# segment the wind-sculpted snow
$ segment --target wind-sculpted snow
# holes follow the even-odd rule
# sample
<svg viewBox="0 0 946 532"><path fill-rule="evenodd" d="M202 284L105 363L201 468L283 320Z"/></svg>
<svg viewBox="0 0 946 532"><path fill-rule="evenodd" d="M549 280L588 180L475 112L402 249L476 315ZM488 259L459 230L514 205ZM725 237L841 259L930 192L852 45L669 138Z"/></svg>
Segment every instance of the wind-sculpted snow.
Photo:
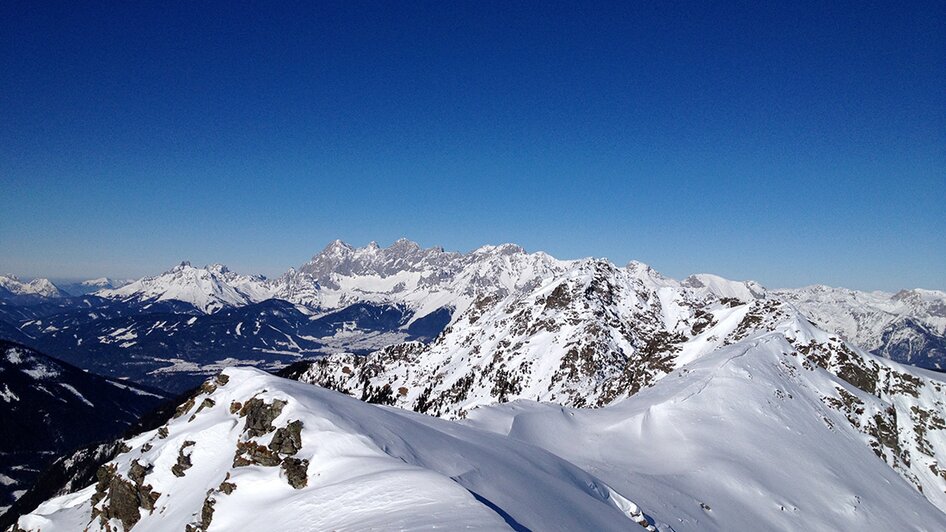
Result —
<svg viewBox="0 0 946 532"><path fill-rule="evenodd" d="M891 407L911 409L910 403L932 406L943 399L939 381L915 376L920 391L915 398L909 384L915 379L905 369L860 353L825 356L816 362L797 345L810 345L809 329L797 323L779 332L761 333L714 352L675 371L651 387L623 401L598 409L576 409L524 401L473 410L465 424L494 431L547 449L597 475L639 503L659 521L670 523L674 530L944 530L946 518L924 495L942 508L943 483L924 484L923 492L889 466L865 440L872 439L848 419L852 414L860 423ZM838 376L846 365L866 362L877 365L881 397L865 391ZM859 405L861 414L834 406L836 401ZM887 456L895 451L882 442L880 454ZM943 438L943 429L933 429L936 439Z"/></svg>
<svg viewBox="0 0 946 532"><path fill-rule="evenodd" d="M630 530L639 526L656 530L638 506L594 476L546 451L507 437L408 412L369 405L334 392L274 377L254 369L229 369L205 384L166 425L127 440L125 452L100 468L96 484L46 502L16 524L22 530L136 530L410 530L431 529Z"/></svg>

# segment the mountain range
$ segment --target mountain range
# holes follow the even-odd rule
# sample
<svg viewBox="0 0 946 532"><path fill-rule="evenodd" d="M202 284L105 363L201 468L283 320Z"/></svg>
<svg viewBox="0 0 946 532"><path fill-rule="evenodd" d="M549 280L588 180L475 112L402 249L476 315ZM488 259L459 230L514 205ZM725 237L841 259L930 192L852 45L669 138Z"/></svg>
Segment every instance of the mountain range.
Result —
<svg viewBox="0 0 946 532"><path fill-rule="evenodd" d="M775 301L791 305L819 327L885 358L927 368L946 366L946 292L916 289L895 293L865 292L820 286L772 290L752 281L732 281L709 274L696 274L680 281L665 278L642 263L633 262L622 268L600 259L559 260L543 253L528 253L516 245L484 246L466 254L422 247L404 238L385 248L373 243L359 249L336 240L302 266L274 279L238 274L219 264L199 268L184 262L159 275L74 297L42 279L24 283L9 277L0 278L0 285L12 287L0 299L0 337L24 343L74 364L114 377L129 378L177 392L189 388L226 365L247 364L274 370L302 359L329 353L365 354L407 340L430 341L478 301L500 302L509 297L533 293L544 285L602 266L618 287L636 275L648 277L688 301L711 296L736 302ZM112 283L101 278L90 284Z"/></svg>
<svg viewBox="0 0 946 532"><path fill-rule="evenodd" d="M305 265L273 280L236 274L219 265L197 268L184 263L161 275L83 296L11 297L0 303L0 323L31 346L95 372L179 391L204 383L156 424L110 444L112 451L69 456L70 467L98 472L95 479L73 476L23 511L16 525L25 530L230 529L239 525L263 529L329 529L464 527L513 530L626 529L632 522L650 530L945 529L946 516L946 377L933 370L942 364L946 293L929 290L868 293L820 286L777 290L703 273L676 281L637 261L620 267L602 259L560 260L511 245L487 246L463 255L402 240L386 248L332 243Z"/></svg>
<svg viewBox="0 0 946 532"><path fill-rule="evenodd" d="M121 440L119 454L101 463L94 481L50 499L17 520L15 530L227 530L237 528L272 530L472 528L490 530L629 530L639 526L647 530L941 530L946 524L943 506L944 383L939 376L852 351L809 326L795 322L798 328L756 333L686 364L627 398L599 408L575 408L523 399L475 408L465 420L455 421L360 401L325 388L279 378L251 368L228 368L209 380L158 427Z"/></svg>

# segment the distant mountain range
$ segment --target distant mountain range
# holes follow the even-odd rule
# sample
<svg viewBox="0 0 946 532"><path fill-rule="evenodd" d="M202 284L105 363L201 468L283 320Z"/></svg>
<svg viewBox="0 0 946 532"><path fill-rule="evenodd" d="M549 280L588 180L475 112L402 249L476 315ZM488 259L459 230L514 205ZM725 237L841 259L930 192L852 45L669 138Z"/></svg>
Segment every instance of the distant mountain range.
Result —
<svg viewBox="0 0 946 532"><path fill-rule="evenodd" d="M273 370L303 358L330 353L365 354L405 340L430 341L478 301L494 304L529 293L594 268L606 268L619 287L633 277L656 279L663 289L689 301L710 297L738 302L775 301L790 304L819 327L885 358L928 368L946 368L946 292L916 289L896 293L866 292L817 286L795 289L770 290L754 282L732 281L708 274L693 275L681 281L667 279L645 265L634 261L622 269L599 259L559 260L543 253L527 253L516 245L485 246L466 254L422 247L403 238L386 248L373 243L359 249L336 240L302 266L276 279L233 273L220 264L200 268L184 262L159 275L130 282L97 279L81 285L104 287L88 295L71 296L43 278L24 283L12 277L0 277L0 337L22 342L82 367L115 377L126 377L167 389L181 391L229 364L250 364Z"/></svg>

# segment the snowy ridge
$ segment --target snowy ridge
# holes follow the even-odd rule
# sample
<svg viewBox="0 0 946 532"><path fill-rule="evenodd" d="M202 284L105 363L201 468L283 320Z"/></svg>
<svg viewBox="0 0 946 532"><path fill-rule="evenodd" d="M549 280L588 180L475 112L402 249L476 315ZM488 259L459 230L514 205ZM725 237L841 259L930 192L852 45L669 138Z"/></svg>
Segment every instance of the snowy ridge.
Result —
<svg viewBox="0 0 946 532"><path fill-rule="evenodd" d="M641 504L656 520L671 523L674 530L942 530L946 525L946 516L924 498L924 493L942 509L942 484L925 485L922 493L862 443L864 436L848 418L849 414L830 405L849 400L863 410L862 419L889 409L890 403L864 392L825 369L811 363L782 332L759 334L710 354L678 370L633 397L600 409L575 409L523 401L474 410L465 424L491 430L546 449L596 474ZM920 396L929 392L942 399L939 382L923 380ZM892 400L899 410L902 395Z"/></svg>
<svg viewBox="0 0 946 532"><path fill-rule="evenodd" d="M640 526L656 531L637 505L599 479L552 454L507 437L416 414L369 405L334 392L274 377L254 369L228 369L205 385L198 394L179 407L176 416L164 426L127 440L126 451L100 469L99 483L46 502L16 524L24 530L66 530L288 530L445 529L626 530Z"/></svg>
<svg viewBox="0 0 946 532"><path fill-rule="evenodd" d="M14 275L0 275L0 295L31 296L35 296L47 298L60 298L68 295L47 279L43 278L35 279L27 283L22 281Z"/></svg>
<svg viewBox="0 0 946 532"><path fill-rule="evenodd" d="M721 298L731 298L746 302L766 297L766 289L758 283L753 281L734 281L710 274L696 274L686 278L681 284L706 295L714 295Z"/></svg>
<svg viewBox="0 0 946 532"><path fill-rule="evenodd" d="M707 297L704 292L655 275L653 271L640 265L622 269L603 261L591 261L549 281L525 296L511 296L497 303L481 299L430 344L410 343L388 347L365 358L339 354L317 360L292 377L348 393L366 400L449 418L465 418L477 408L520 399L545 401L573 407L601 407L633 400L639 392L669 379L676 369L685 376L688 367L735 345L745 346L761 335L777 333L803 368L830 373L840 388L811 387L804 397L846 419L845 432L858 435L865 450L888 463L890 468L941 508L946 510L946 401L941 376L875 357L812 325L797 309L776 299L755 299L744 304L730 297ZM820 419L813 409L807 415ZM742 401L736 393L729 400ZM742 376L752 381L751 372Z"/></svg>
<svg viewBox="0 0 946 532"><path fill-rule="evenodd" d="M274 295L263 277L236 274L219 264L209 265L203 268L195 268L188 262L183 262L159 276L145 278L128 284L120 288L97 291L96 295L128 301L181 301L192 305L203 313L212 313L228 307L237 307L270 299Z"/></svg>
<svg viewBox="0 0 946 532"><path fill-rule="evenodd" d="M363 248L356 248L337 240L330 244L310 261L297 270L292 270L273 283L276 297L315 308L331 309L344 307L359 302L406 304L419 319L441 308L453 309L457 313L466 309L477 295L486 293L502 296L518 291L531 289L544 279L565 271L573 261L560 261L540 252L531 254L512 244L482 247L467 254L445 251L441 248L422 249L417 243L402 239L384 249L373 242Z"/></svg>

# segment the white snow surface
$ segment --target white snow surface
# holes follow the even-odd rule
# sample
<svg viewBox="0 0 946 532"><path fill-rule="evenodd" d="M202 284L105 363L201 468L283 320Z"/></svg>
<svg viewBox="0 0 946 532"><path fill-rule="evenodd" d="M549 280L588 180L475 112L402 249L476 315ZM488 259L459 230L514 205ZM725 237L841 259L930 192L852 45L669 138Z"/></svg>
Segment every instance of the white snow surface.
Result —
<svg viewBox="0 0 946 532"><path fill-rule="evenodd" d="M594 474L638 503L659 522L667 522L676 530L946 530L946 516L864 444L843 414L826 406L821 397L836 397L840 388L869 403L872 399L822 368L808 368L782 332L762 334L704 356L630 398L600 409L577 409L525 401L475 409L463 424L494 431L546 449Z"/></svg>
<svg viewBox="0 0 946 532"><path fill-rule="evenodd" d="M142 482L160 494L151 513L142 509L134 531L182 530L198 521L206 497L214 498L211 530L409 530L446 529L501 530L517 526L537 530L634 530L643 519L640 508L600 479L550 453L513 438L414 413L367 404L335 392L278 378L254 369L225 369L229 382L197 397L194 405L167 425L167 438L152 430L128 440L131 450L112 461L119 475L126 479L133 461L153 467ZM251 439L244 429L247 419L229 411L232 401L246 402L255 397L269 404L278 399L287 403L272 424L276 429L301 420L301 448L293 457L307 460L307 486L293 489L281 468L258 465L232 466L238 442L252 440L265 445L275 436L271 433ZM76 492L49 500L17 523L22 529L43 531L125 529L116 517L105 523L91 516L95 485ZM192 466L176 477L171 471L181 455L188 455ZM215 489L225 480L236 486L229 495ZM109 504L111 493L98 507ZM201 408L209 398L214 406Z"/></svg>

